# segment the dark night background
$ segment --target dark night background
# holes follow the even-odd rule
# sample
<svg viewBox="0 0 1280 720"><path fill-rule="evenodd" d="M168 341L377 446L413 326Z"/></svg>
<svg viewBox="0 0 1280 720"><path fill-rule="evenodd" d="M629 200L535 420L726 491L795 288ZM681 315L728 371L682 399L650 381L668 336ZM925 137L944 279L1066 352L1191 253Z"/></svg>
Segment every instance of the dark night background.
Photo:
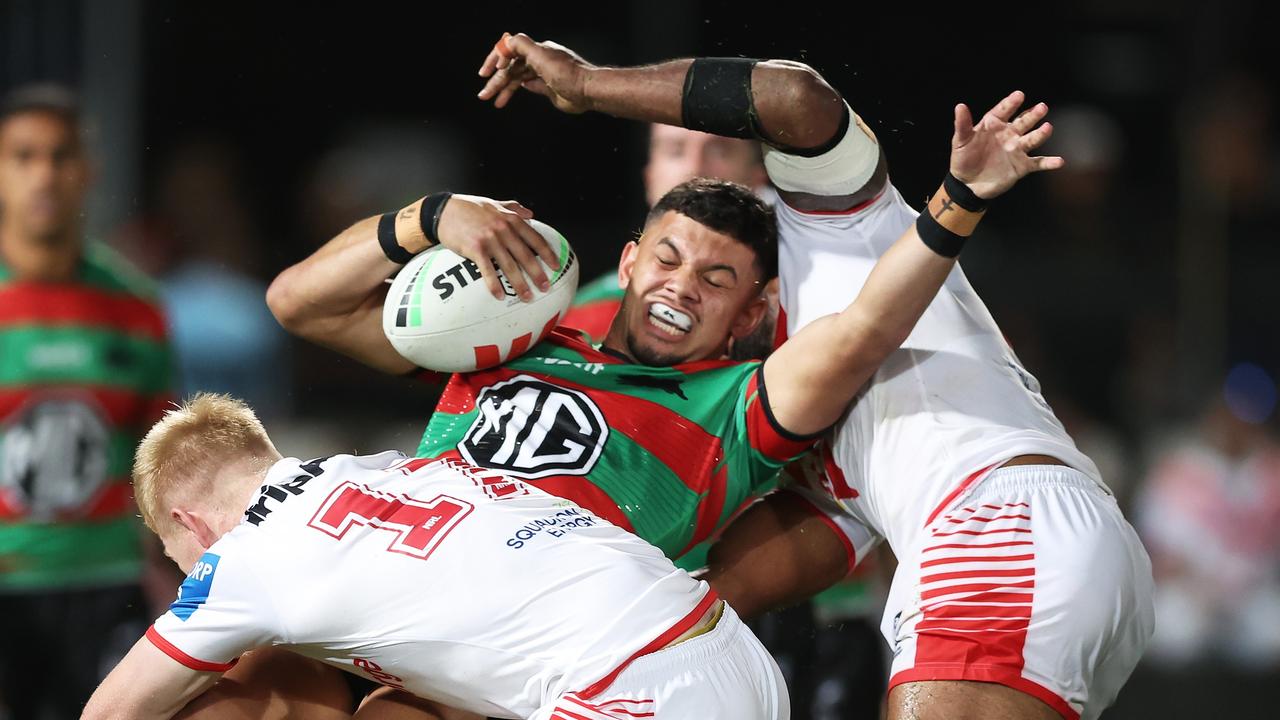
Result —
<svg viewBox="0 0 1280 720"><path fill-rule="evenodd" d="M883 142L894 183L918 207L946 168L952 104L964 101L979 112L1015 88L1049 104L1060 131L1048 150L1066 156L1070 168L1057 178L1031 178L995 205L962 265L1063 420L1135 513L1167 448L1248 433L1273 452L1280 327L1275 318L1280 260L1280 129L1274 23L1265 3L1079 2L1040 8L919 4L865 9L856 4L687 2L539 3L182 3L151 1L8 0L0 3L0 87L49 77L81 86L96 125L94 149L102 167L90 227L160 277L196 256L262 284L352 222L439 189L518 199L566 235L584 260L584 281L607 269L642 218L646 129L600 115L566 116L531 94L499 112L475 99L483 57L504 29L562 42L597 64L631 65L690 55L735 55L803 59L840 90ZM297 447L413 445L436 390L382 377L322 350L293 342L255 372L273 377L267 416L289 426ZM1275 691L1280 655L1238 668L1205 654L1141 670L1111 717L1195 717L1235 710L1244 718ZM1280 546L1265 564L1269 576L1280 576Z"/></svg>

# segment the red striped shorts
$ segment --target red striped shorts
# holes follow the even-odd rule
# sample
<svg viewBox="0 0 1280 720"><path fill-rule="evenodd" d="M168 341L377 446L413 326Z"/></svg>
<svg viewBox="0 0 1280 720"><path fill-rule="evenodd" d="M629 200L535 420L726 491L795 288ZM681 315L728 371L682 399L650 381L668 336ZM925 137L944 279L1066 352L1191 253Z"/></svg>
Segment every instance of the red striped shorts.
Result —
<svg viewBox="0 0 1280 720"><path fill-rule="evenodd" d="M1151 569L1145 550L1107 491L1082 473L1063 466L1021 466L996 469L932 518L914 552L900 557L882 627L895 652L890 685L929 680L968 680L998 683L1038 697L1068 719L1096 717L1116 696L1143 652L1153 628Z"/></svg>

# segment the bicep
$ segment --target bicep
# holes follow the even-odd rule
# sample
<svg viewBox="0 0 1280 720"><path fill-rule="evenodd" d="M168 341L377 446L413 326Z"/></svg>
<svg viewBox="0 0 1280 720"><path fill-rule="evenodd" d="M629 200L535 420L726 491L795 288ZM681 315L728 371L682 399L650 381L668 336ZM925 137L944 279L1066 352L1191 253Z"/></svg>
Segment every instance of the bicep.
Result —
<svg viewBox="0 0 1280 720"><path fill-rule="evenodd" d="M864 346L848 337L847 323L841 322L839 315L828 315L811 322L784 343L765 361L763 369L772 415L785 430L800 435L820 433L838 420L860 388L869 379L877 364L870 356L859 362L858 357Z"/></svg>
<svg viewBox="0 0 1280 720"><path fill-rule="evenodd" d="M402 375L414 369L416 365L399 354L391 344L383 331L382 316L385 294L385 290L370 296L361 306L347 314L318 320L312 330L303 334L311 340L384 373Z"/></svg>
<svg viewBox="0 0 1280 720"><path fill-rule="evenodd" d="M186 667L157 648L151 641L144 637L139 640L96 690L85 709L83 718L94 720L119 718L167 720L215 683L221 673L199 671Z"/></svg>

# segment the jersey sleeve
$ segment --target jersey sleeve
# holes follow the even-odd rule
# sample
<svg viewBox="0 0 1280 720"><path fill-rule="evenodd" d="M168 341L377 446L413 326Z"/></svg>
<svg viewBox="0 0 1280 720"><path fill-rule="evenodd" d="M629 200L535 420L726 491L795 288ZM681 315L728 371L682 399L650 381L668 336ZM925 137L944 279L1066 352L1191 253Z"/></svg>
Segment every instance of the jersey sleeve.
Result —
<svg viewBox="0 0 1280 720"><path fill-rule="evenodd" d="M270 644L279 635L270 629L275 625L273 609L254 573L239 559L224 552L213 552L217 545L199 559L180 587L179 596L146 633L146 637L159 649L184 666L200 671L224 672L232 667L243 652Z"/></svg>
<svg viewBox="0 0 1280 720"><path fill-rule="evenodd" d="M790 461L804 453L814 445L819 435L804 436L790 433L776 421L769 406L762 365L754 364L738 386L739 393L731 428L724 438L729 477L748 478L753 491L758 492L777 475L778 471Z"/></svg>

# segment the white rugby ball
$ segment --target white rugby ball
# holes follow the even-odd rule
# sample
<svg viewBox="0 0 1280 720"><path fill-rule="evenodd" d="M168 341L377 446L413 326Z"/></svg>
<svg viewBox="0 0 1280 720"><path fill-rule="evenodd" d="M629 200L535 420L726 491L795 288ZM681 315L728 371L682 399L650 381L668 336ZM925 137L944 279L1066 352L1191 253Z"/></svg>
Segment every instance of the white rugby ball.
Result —
<svg viewBox="0 0 1280 720"><path fill-rule="evenodd" d="M385 336L402 356L423 368L444 372L467 372L491 367L513 359L543 339L559 322L571 304L579 280L579 264L569 244L557 230L535 219L528 222L555 248L561 269L553 270L539 260L551 284L545 293L530 284L534 297L530 302L521 302L505 275L498 270L505 294L501 300L492 297L475 264L442 246L434 247L416 256L395 277L384 303L382 320Z"/></svg>

